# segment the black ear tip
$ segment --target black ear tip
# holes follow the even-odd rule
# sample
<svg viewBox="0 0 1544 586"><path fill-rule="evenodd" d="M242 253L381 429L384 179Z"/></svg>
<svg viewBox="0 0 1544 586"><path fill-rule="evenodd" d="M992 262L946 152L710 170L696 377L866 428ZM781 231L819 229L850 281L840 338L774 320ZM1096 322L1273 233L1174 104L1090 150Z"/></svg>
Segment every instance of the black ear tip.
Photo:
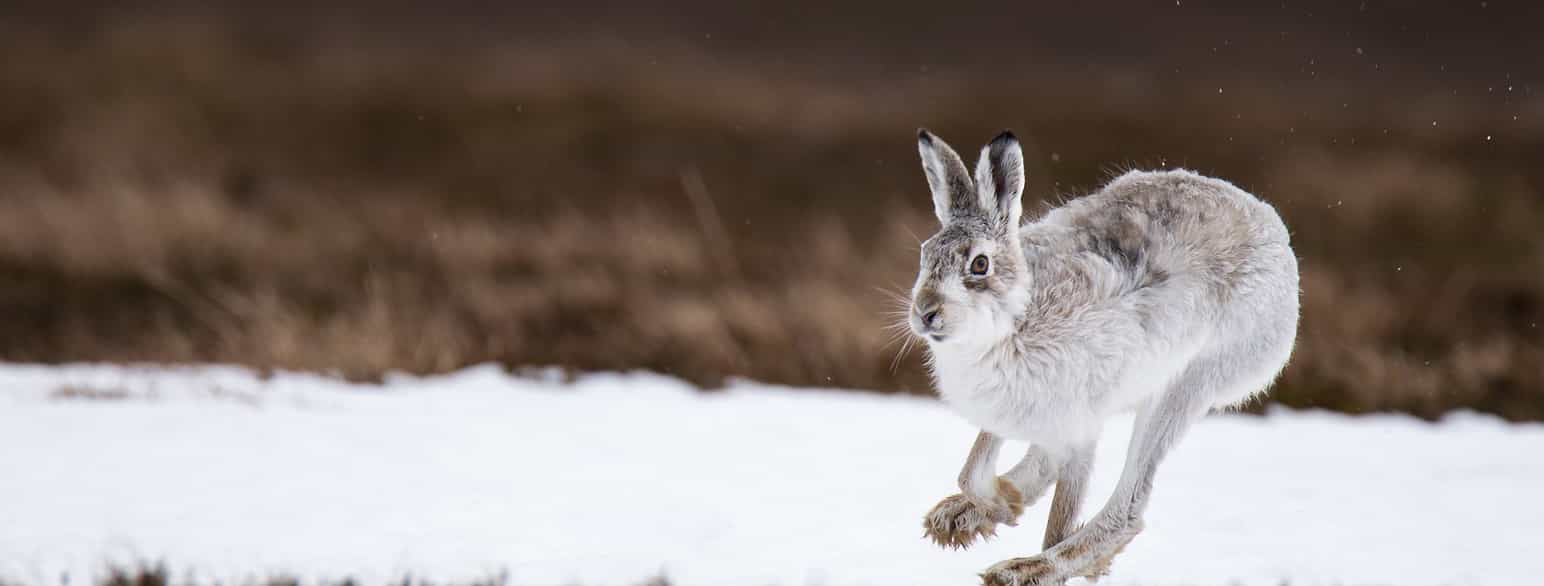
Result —
<svg viewBox="0 0 1544 586"><path fill-rule="evenodd" d="M926 143L931 143L933 139L933 135L925 128L919 128L917 133L917 137L919 142Z"/></svg>
<svg viewBox="0 0 1544 586"><path fill-rule="evenodd" d="M1011 130L1005 130L997 136L993 141L995 143L1000 143L1004 144L1018 142L1017 138Z"/></svg>

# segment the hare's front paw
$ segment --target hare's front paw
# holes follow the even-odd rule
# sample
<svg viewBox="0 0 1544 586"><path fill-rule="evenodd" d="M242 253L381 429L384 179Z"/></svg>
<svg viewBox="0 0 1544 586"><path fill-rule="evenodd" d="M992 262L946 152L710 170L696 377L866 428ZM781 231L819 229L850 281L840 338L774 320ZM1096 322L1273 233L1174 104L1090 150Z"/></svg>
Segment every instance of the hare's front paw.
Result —
<svg viewBox="0 0 1544 586"><path fill-rule="evenodd" d="M1001 522L1013 527L1024 508L1023 497L1016 487L1002 479L998 479L998 496L990 500L959 494L946 497L925 516L923 523L925 535L941 547L963 548L972 545L977 537L987 538L995 535L996 525Z"/></svg>
<svg viewBox="0 0 1544 586"><path fill-rule="evenodd" d="M1027 558L1014 558L995 564L982 573L983 586L1049 586L1065 584L1065 580L1052 562L1041 555Z"/></svg>

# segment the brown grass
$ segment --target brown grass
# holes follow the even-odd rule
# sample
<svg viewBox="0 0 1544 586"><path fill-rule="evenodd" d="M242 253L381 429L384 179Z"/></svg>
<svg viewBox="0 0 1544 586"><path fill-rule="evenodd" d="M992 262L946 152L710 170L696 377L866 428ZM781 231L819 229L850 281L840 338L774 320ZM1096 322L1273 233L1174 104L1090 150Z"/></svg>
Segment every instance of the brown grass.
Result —
<svg viewBox="0 0 1544 586"><path fill-rule="evenodd" d="M897 361L887 311L914 275L916 242L934 228L910 133L925 124L963 147L1008 126L1028 138L1031 197L1048 201L1094 187L1118 167L1184 165L1229 178L1275 203L1292 228L1304 271L1304 316L1299 348L1274 397L1285 404L1351 411L1400 410L1428 417L1465 406L1520 419L1544 419L1544 238L1543 110L1538 100L1508 102L1348 86L1328 90L1236 77L1155 78L1124 71L1047 67L1023 82L937 72L901 79L841 78L747 68L686 50L569 42L410 53L379 47L269 47L247 44L199 22L111 27L81 43L28 34L0 35L0 52L29 58L0 60L0 357L6 360L217 361L375 377L389 369L436 373L483 361L580 369L653 369L711 386L732 375L783 383L925 393L929 386L915 351Z"/></svg>
<svg viewBox="0 0 1544 586"><path fill-rule="evenodd" d="M167 586L171 584L182 584L188 586L194 586L201 583L190 576L173 576L164 563L142 563L135 567L110 566L106 574L95 582L100 586ZM280 574L263 577L249 577L234 581L213 579L212 584L232 583L242 586L297 586L303 582L300 577ZM388 586L433 586L446 583L409 575L387 580ZM467 586L505 586L512 583L506 571L463 584ZM329 579L308 578L304 582L332 586L355 586L360 583L353 578ZM639 586L669 586L668 580L662 576L639 583ZM66 585L71 582L66 578L60 581Z"/></svg>
<svg viewBox="0 0 1544 586"><path fill-rule="evenodd" d="M187 586L195 586L200 583L190 576L173 576L164 563L142 563L135 567L119 566L110 566L105 575L95 581L100 586L167 586L171 584L181 584ZM232 583L241 586L297 586L303 582L298 576L281 574L259 578L253 577L232 581L214 579L213 584ZM496 586L517 585L521 582L511 580L507 572L502 571L487 577L461 584L468 586ZM438 584L455 584L408 575L388 580L388 586L434 586ZM355 586L360 583L353 578L329 579L308 578L304 582L333 586ZM661 574L638 582L636 586L670 586L671 582L666 575ZM67 585L72 582L67 575L61 578L61 584ZM12 584L0 578L0 586Z"/></svg>

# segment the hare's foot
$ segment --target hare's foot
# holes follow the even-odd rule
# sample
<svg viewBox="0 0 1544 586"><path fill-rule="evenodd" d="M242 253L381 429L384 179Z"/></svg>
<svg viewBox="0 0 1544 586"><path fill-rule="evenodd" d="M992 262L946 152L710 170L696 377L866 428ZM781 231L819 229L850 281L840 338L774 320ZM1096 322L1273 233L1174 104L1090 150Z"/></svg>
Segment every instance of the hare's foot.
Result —
<svg viewBox="0 0 1544 586"><path fill-rule="evenodd" d="M1014 558L995 564L982 573L983 586L1050 586L1064 584L1066 579L1052 562L1043 556L1036 556L1024 558Z"/></svg>
<svg viewBox="0 0 1544 586"><path fill-rule="evenodd" d="M981 574L984 586L1063 586L1070 577L1083 577L1093 582L1108 574L1113 560L1141 529L1140 519L1119 530L1098 538L1085 533L1082 539L1069 539L1036 556L1010 559L994 565Z"/></svg>
<svg viewBox="0 0 1544 586"><path fill-rule="evenodd" d="M989 499L963 494L956 494L945 498L926 515L923 522L925 535L941 547L963 548L972 545L977 538L988 538L995 535L997 524L1002 523L1013 527L1024 510L1024 500L1018 489L1006 480L999 478L996 497Z"/></svg>
<svg viewBox="0 0 1544 586"><path fill-rule="evenodd" d="M1096 581L1100 578L1109 574L1114 558L1121 553L1124 549L1142 529L1142 524L1139 520L1132 523L1130 528L1113 537L1111 545L1104 554L1100 555L1084 568L1073 572L1073 574L1085 577L1091 581ZM1065 559L1074 559L1083 551L1074 546L1062 551L1061 556Z"/></svg>

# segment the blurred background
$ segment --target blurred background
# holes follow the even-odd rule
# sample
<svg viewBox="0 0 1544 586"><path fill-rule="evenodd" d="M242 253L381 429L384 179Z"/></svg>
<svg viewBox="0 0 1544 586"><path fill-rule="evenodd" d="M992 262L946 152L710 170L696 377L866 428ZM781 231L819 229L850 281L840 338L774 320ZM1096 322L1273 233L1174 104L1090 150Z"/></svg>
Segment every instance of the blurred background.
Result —
<svg viewBox="0 0 1544 586"><path fill-rule="evenodd" d="M1274 204L1286 219L1302 262L1304 313L1297 352L1271 400L1347 412L1402 411L1429 418L1463 407L1524 421L1544 416L1544 105L1541 95L1544 4L1514 0L1450 2L1138 2L1082 3L485 1L64 3L8 0L0 18L0 360L49 363L80 361L217 362L324 372L370 381L391 370L438 373L478 363L671 373L710 389L735 376L793 385L929 394L919 351L902 354L889 313L914 276L918 241L936 229L912 134L925 125L967 153L1007 127L1026 142L1029 214L1093 189L1123 169L1184 167L1226 178Z"/></svg>

